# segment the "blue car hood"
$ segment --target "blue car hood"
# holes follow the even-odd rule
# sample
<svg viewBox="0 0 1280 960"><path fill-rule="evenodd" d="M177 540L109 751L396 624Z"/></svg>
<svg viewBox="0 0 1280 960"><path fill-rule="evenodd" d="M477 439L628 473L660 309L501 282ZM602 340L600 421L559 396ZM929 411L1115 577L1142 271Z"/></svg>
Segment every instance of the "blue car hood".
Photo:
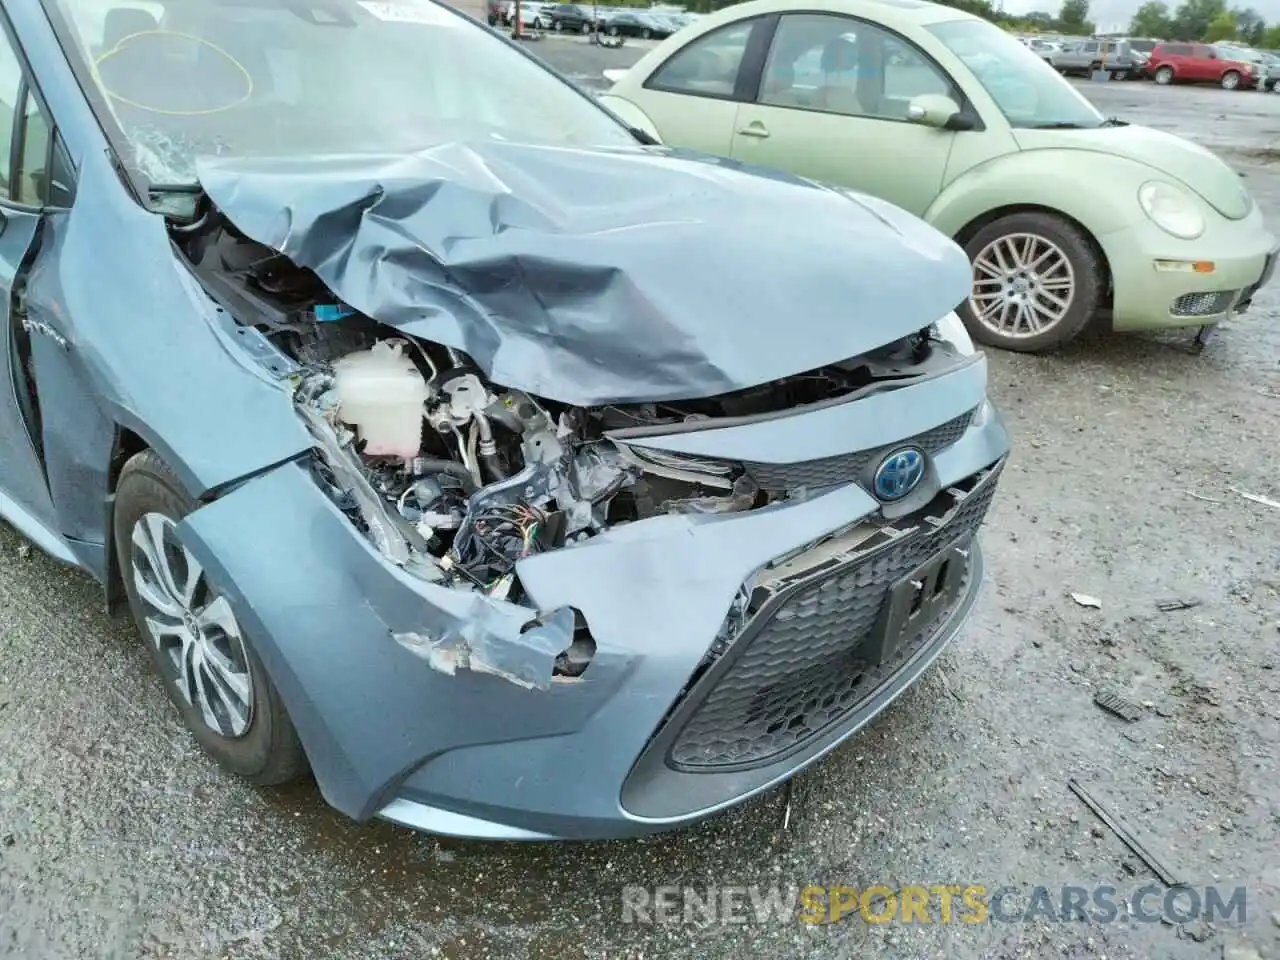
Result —
<svg viewBox="0 0 1280 960"><path fill-rule="evenodd" d="M212 201L241 232L315 272L345 304L400 331L467 352L494 382L554 400L579 405L697 398L743 389L864 353L939 320L969 294L970 270L962 250L933 228L884 202L830 189L784 174L666 148L591 150L494 142L447 144L412 155L263 159L208 159L199 164L200 181Z"/></svg>

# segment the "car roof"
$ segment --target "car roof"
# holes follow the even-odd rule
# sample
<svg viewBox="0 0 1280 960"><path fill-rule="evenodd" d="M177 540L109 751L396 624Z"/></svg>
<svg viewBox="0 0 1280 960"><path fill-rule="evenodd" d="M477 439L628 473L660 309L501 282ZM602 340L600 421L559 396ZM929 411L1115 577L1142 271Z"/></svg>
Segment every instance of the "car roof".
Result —
<svg viewBox="0 0 1280 960"><path fill-rule="evenodd" d="M793 12L836 13L891 24L915 24L922 25L946 21L982 19L957 9L924 0L815 0L749 0L720 10L699 20L699 27L707 24L729 22L769 13Z"/></svg>

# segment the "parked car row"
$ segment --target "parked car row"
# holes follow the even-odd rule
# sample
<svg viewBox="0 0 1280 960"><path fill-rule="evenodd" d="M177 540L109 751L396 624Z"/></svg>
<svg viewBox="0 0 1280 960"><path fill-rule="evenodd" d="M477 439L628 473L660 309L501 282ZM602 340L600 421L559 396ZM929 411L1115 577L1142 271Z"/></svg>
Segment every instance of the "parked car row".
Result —
<svg viewBox="0 0 1280 960"><path fill-rule="evenodd" d="M1045 59L1063 75L1090 75L1096 71L1106 71L1119 80L1136 80L1142 78L1150 54L1159 44L1158 40L1139 38L1116 39L1080 39L1065 41Z"/></svg>
<svg viewBox="0 0 1280 960"><path fill-rule="evenodd" d="M1163 85L1178 83L1212 83L1229 90L1273 90L1280 79L1280 57L1270 51L1259 51L1238 43L1167 42L1150 38L1071 38L1055 43L1043 41L1032 48L1063 75L1089 76L1101 70L1117 80L1149 79Z"/></svg>
<svg viewBox="0 0 1280 960"><path fill-rule="evenodd" d="M697 19L699 14L662 9L625 8L577 3L551 3L528 0L520 4L521 29L561 32L589 33L596 29L610 36L623 36L647 39L664 39ZM516 15L515 0L491 0L488 13L490 25L512 26Z"/></svg>

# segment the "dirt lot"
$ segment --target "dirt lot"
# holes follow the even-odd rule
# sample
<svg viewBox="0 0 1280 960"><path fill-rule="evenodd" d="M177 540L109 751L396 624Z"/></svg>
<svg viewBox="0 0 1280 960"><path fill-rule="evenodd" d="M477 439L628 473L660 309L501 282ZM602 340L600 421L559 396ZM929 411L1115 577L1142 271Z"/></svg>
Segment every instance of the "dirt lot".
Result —
<svg viewBox="0 0 1280 960"><path fill-rule="evenodd" d="M991 389L1010 422L1017 446L985 536L989 583L971 626L932 673L868 731L797 781L785 830L783 791L679 834L631 843L508 847L437 840L381 824L357 826L328 811L310 785L277 794L249 789L213 768L177 722L129 625L106 619L91 581L49 561L0 524L0 954L36 958L137 957L724 957L861 956L874 950L888 957L1280 957L1280 597L1280 510L1245 499L1240 490L1280 500L1280 287L1193 356L1186 336L1110 338L1046 358L993 355ZM1247 888L1247 918L1208 926L1137 922L1123 905L1115 923L868 924L855 915L820 928L787 921L702 925L624 923L622 886L966 884L1016 888L1113 885L1121 898L1155 878L1066 787L1074 776L1141 831L1190 885ZM1280 169L1270 166L1280 122L1280 96L1117 84L1083 86L1105 111L1201 139L1238 164L1265 210L1280 225ZM639 44L613 52L550 39L537 52L585 82L639 54ZM1115 689L1147 707L1130 726L1092 705L1099 688ZM1072 591L1099 598L1101 610L1073 603ZM1161 610L1169 600L1198 601L1191 609Z"/></svg>

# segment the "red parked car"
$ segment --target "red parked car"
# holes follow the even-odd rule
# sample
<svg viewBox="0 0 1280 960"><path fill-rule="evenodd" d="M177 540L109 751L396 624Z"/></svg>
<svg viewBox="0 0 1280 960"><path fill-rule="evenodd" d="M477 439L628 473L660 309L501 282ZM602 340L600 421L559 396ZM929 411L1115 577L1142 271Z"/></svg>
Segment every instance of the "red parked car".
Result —
<svg viewBox="0 0 1280 960"><path fill-rule="evenodd" d="M1232 48L1200 43L1169 42L1156 45L1149 58L1146 71L1159 84L1179 82L1215 83L1228 90L1242 90L1255 89L1260 83L1260 71L1258 65L1244 60L1234 60Z"/></svg>

